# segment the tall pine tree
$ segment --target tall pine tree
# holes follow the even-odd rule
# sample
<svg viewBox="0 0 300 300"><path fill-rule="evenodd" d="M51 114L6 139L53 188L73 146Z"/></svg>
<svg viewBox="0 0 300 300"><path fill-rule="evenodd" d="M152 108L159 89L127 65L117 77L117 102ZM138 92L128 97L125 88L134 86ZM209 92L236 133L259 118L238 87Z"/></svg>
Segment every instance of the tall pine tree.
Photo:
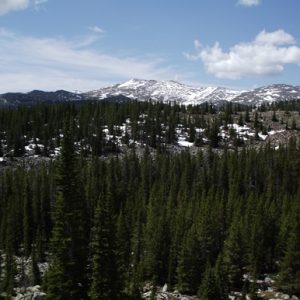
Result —
<svg viewBox="0 0 300 300"><path fill-rule="evenodd" d="M71 125L67 124L65 128L62 143L61 155L57 169L57 195L54 209L53 220L53 230L50 244L51 256L50 267L46 279L47 299L85 299L87 290L86 285L87 233L85 227L85 200L83 196L79 174L78 162L71 131Z"/></svg>
<svg viewBox="0 0 300 300"><path fill-rule="evenodd" d="M116 260L115 237L114 221L112 207L109 197L105 196L101 196L95 211L92 233L91 249L92 253L92 279L89 294L90 299L95 300L118 300L120 295Z"/></svg>

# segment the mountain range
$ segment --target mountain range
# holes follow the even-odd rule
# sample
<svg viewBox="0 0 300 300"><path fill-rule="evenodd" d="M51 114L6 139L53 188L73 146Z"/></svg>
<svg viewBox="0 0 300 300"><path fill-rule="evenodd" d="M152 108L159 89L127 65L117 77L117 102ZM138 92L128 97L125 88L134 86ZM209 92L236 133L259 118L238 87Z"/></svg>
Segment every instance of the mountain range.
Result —
<svg viewBox="0 0 300 300"><path fill-rule="evenodd" d="M33 104L43 102L56 102L69 101L92 100L97 100L126 101L132 99L147 101L151 99L155 101L170 102L176 102L185 105L195 105L207 102L218 104L229 101L242 104L259 106L263 103L271 103L277 101L286 101L294 99L300 99L300 86L295 86L283 84L276 84L257 88L249 91L241 90L237 90L220 87L194 87L174 81L166 81L148 80L132 79L126 82L84 93L77 93L61 90L53 92L48 92L35 90L28 93L8 93L0 95L0 105L4 105Z"/></svg>

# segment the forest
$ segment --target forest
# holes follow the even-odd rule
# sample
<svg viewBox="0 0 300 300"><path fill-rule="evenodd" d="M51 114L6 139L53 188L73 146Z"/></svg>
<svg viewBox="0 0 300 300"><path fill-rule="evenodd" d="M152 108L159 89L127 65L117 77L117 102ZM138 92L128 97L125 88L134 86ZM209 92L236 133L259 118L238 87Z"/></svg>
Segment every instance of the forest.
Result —
<svg viewBox="0 0 300 300"><path fill-rule="evenodd" d="M258 109L228 105L218 109L211 106L187 107L157 103L135 101L128 103L71 103L0 109L0 252L0 295L5 300L16 294L16 288L41 285L47 300L74 299L141 300L144 283L151 282L151 298L155 299L156 288L165 284L187 295L198 295L201 300L227 299L232 290L240 292L243 298L259 299L257 282L269 275L277 290L300 297L300 147L298 135L300 105L297 101ZM276 129L280 133L281 128L294 134L285 142L277 141L276 145L263 138ZM230 124L248 125L247 137L232 129ZM182 137L198 149L194 152L188 147L177 147ZM33 165L27 161L30 148L36 161Z"/></svg>

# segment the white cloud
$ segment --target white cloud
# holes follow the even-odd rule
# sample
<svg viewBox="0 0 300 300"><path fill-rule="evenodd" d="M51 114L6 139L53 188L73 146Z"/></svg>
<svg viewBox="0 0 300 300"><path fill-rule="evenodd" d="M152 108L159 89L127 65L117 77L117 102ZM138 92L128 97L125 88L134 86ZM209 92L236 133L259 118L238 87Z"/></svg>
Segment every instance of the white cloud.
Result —
<svg viewBox="0 0 300 300"><path fill-rule="evenodd" d="M185 57L190 60L202 60L207 72L219 78L238 79L251 76L257 76L277 74L282 72L286 64L295 64L300 66L300 49L296 44L295 38L291 35L283 30L278 30L273 32L269 32L263 31L259 33L253 41L246 43L239 43L230 48L226 53L217 41L213 47L202 47L199 41L195 41L196 54L191 54L185 53Z"/></svg>
<svg viewBox="0 0 300 300"><path fill-rule="evenodd" d="M86 91L119 81L127 80L133 77L149 79L167 79L172 77L173 71L168 67L163 66L164 62L159 58L119 56L98 51L92 47L92 41L89 36L79 42L69 41L64 39L54 38L38 38L27 36L22 36L10 31L0 28L0 78L1 86L0 93L11 91L28 91L34 89L54 90L58 89L77 90L82 90Z"/></svg>
<svg viewBox="0 0 300 300"><path fill-rule="evenodd" d="M240 5L248 6L248 7L252 6L256 6L260 4L261 2L261 0L239 0L238 3Z"/></svg>
<svg viewBox="0 0 300 300"><path fill-rule="evenodd" d="M35 9L39 9L41 5L47 2L49 0L0 0L0 16L3 15L4 15L12 11L24 10L31 6L35 8Z"/></svg>
<svg viewBox="0 0 300 300"><path fill-rule="evenodd" d="M11 11L14 11L26 9L29 6L30 2L29 0L1 0L0 3L0 15L3 15Z"/></svg>
<svg viewBox="0 0 300 300"><path fill-rule="evenodd" d="M263 45L265 44L268 45L286 45L295 44L295 38L291 35L283 30L279 30L272 32L267 32L264 30L257 35L255 39L255 43Z"/></svg>
<svg viewBox="0 0 300 300"><path fill-rule="evenodd" d="M104 32L106 31L101 28L97 26L91 26L87 28L89 29L89 30L93 32L99 34L101 34L106 33Z"/></svg>

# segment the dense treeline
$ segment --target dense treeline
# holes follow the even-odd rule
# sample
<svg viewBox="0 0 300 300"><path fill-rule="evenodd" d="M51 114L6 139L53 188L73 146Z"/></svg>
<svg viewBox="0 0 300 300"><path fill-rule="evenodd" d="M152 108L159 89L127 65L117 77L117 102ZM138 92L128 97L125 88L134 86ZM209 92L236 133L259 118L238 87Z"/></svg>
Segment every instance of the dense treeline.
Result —
<svg viewBox="0 0 300 300"><path fill-rule="evenodd" d="M0 293L13 294L14 287L42 284L48 299L140 299L140 289L147 280L159 285L166 283L182 292L201 295L201 299L226 299L230 291L253 292L257 288L253 282L264 274L273 274L278 287L287 292L300 295L300 149L295 138L287 144L275 148L266 142L259 148L244 147L244 142L227 124L249 125L256 132L252 139L259 140L258 134L274 124L282 123L285 117L286 127L297 131L299 102L294 101L262 107L255 111L239 105L228 104L218 109L208 104L189 107L159 103L133 101L124 103L112 102L87 102L0 109L0 156L23 157L27 146L32 145L36 155L54 157L45 163L37 158L38 163L31 169L25 160L24 166L18 161L0 170ZM202 148L195 155L181 149L180 154L165 145L175 145L179 130L185 139ZM234 147L221 135L226 132L230 134ZM44 277L41 271L41 264L50 266ZM125 151L119 148L122 144L127 146ZM108 160L107 153L114 153Z"/></svg>
<svg viewBox="0 0 300 300"><path fill-rule="evenodd" d="M275 102L271 104L263 104L260 108L261 111L268 110L283 110L288 112L289 111L296 111L300 112L300 100L298 99L294 99L296 100L281 101Z"/></svg>
<svg viewBox="0 0 300 300"><path fill-rule="evenodd" d="M0 246L2 254L1 290L12 295L14 286L41 283L41 278L37 267L38 263L48 261L50 266L43 280L43 285L49 299L139 299L141 287L145 281L161 284L167 283L186 293L199 294L205 299L227 299L228 291L239 290L245 293L252 289L249 278L256 279L265 273L277 274L276 285L286 292L300 295L300 150L295 140L291 140L289 144L276 150L267 145L259 150L245 149L241 152L225 151L219 155L210 150L193 156L187 151L176 154L158 152L154 158L146 148L143 157L139 158L133 150L121 159L116 156L106 161L95 156L89 161L76 153L71 126L65 124L60 158L53 162L30 169L19 167L1 172L0 181ZM30 274L17 269L16 257L31 258ZM252 277L242 277L247 273Z"/></svg>
<svg viewBox="0 0 300 300"><path fill-rule="evenodd" d="M238 138L234 129L229 130L227 124L235 122L242 126L246 123L255 122L254 117L250 118L249 113L251 108L230 103L218 109L207 103L199 106L181 106L174 104L166 104L154 102L142 102L134 101L121 103L115 102L70 102L53 105L45 104L37 105L32 107L22 106L15 108L0 108L0 157L24 157L26 147L31 148L36 155L49 156L56 156L61 145L62 132L63 124L68 120L72 120L72 134L78 150L82 156L99 155L118 152L121 144L131 147L136 142L163 151L166 145L174 144L177 139L176 131L178 127L185 132L187 140L200 147L204 144L210 144L214 147L219 146L220 138L220 126L224 126L235 146L243 146L243 140ZM263 132L267 130L262 123L256 122L255 129ZM298 126L295 121L294 130ZM272 107L267 109L276 109Z"/></svg>
<svg viewBox="0 0 300 300"><path fill-rule="evenodd" d="M175 124L179 122L179 112L186 112L185 106L180 108L178 105L169 105L158 103L132 101L124 103L112 102L70 102L54 105L39 105L31 107L21 106L14 108L4 108L0 110L0 139L6 143L6 154L12 153L13 156L23 156L25 145L31 143L44 145L43 150L37 147L37 154L40 154L42 150L44 155L49 156L49 153L53 153L56 147L60 147L62 128L66 120L72 120L73 139L78 142L81 151L83 155L92 153L95 155L100 155L107 152L115 152L118 150L114 148L113 139L108 141L105 137L107 135L115 136L119 134L119 126L123 125L128 118L132 126L131 138L155 145L155 141L150 141L156 133L160 134L162 123L169 124L169 129L164 134L165 142L172 143L175 129ZM123 139L124 144L129 143L129 137L127 133ZM198 108L198 111L204 111L209 108ZM107 133L103 133L103 128L107 128Z"/></svg>

